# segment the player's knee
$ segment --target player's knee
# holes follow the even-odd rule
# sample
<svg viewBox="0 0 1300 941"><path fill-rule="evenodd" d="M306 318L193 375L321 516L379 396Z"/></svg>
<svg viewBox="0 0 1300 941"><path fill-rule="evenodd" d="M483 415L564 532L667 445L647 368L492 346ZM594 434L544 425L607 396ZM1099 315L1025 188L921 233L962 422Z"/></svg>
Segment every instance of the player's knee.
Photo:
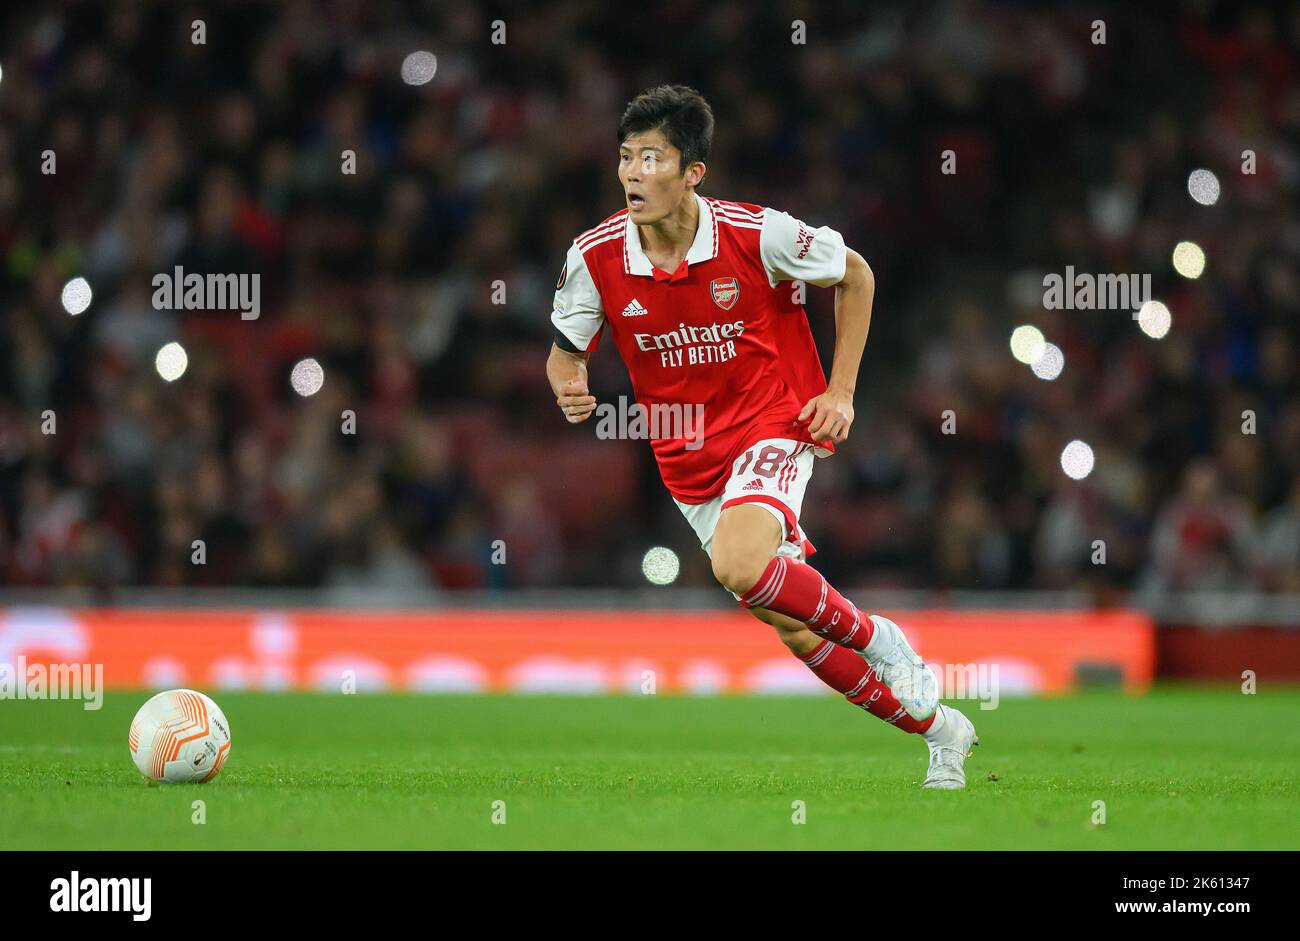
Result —
<svg viewBox="0 0 1300 941"><path fill-rule="evenodd" d="M755 586L772 559L759 553L749 552L715 552L711 562L714 576L723 587L736 594L744 594Z"/></svg>

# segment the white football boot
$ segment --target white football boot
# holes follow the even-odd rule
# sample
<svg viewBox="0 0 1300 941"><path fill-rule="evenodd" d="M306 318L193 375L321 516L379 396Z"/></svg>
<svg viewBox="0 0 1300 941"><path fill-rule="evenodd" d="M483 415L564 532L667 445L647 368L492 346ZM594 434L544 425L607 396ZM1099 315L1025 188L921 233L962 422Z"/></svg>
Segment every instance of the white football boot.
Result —
<svg viewBox="0 0 1300 941"><path fill-rule="evenodd" d="M964 789L966 782L964 762L970 756L972 747L979 744L979 738L972 723L963 713L947 705L939 705L933 725L921 735L926 739L930 754L928 774L921 787L933 789Z"/></svg>
<svg viewBox="0 0 1300 941"><path fill-rule="evenodd" d="M939 685L936 675L912 649L899 626L890 619L877 615L869 615L875 627L872 639L864 651L858 652L890 690L903 708L914 720L923 721L935 713L939 705Z"/></svg>

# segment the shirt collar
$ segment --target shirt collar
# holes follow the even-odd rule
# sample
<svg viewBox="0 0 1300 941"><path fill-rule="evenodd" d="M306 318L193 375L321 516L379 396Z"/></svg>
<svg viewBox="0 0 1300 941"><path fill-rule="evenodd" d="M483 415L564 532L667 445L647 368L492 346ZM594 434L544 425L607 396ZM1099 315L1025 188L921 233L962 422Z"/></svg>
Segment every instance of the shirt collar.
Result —
<svg viewBox="0 0 1300 941"><path fill-rule="evenodd" d="M698 225L694 240L680 268L667 279L674 280L684 276L689 265L709 260L717 256L717 225L710 203L697 194L693 194L699 211ZM652 276L655 268L643 251L638 227L632 221L629 214L625 227L624 250L624 261L625 273L644 276ZM655 280L663 280L662 276Z"/></svg>

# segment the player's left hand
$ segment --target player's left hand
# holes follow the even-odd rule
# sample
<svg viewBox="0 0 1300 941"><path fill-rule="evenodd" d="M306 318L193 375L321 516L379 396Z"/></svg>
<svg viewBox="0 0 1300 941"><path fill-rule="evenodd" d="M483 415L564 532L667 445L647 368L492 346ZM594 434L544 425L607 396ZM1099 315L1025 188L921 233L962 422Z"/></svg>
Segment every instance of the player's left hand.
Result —
<svg viewBox="0 0 1300 941"><path fill-rule="evenodd" d="M854 415L851 396L828 390L807 402L797 418L801 422L811 417L808 431L814 441L840 443L847 439Z"/></svg>

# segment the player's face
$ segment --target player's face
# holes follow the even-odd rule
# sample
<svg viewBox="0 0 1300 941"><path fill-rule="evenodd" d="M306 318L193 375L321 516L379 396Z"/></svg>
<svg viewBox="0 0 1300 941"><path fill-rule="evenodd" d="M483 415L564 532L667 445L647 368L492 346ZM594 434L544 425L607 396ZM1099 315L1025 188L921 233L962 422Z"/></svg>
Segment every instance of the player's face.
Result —
<svg viewBox="0 0 1300 941"><path fill-rule="evenodd" d="M624 189L629 212L633 222L639 225L651 224L668 216L681 202L687 191L687 174L682 172L680 151L669 143L661 131L653 130L629 136L619 148L619 179Z"/></svg>

